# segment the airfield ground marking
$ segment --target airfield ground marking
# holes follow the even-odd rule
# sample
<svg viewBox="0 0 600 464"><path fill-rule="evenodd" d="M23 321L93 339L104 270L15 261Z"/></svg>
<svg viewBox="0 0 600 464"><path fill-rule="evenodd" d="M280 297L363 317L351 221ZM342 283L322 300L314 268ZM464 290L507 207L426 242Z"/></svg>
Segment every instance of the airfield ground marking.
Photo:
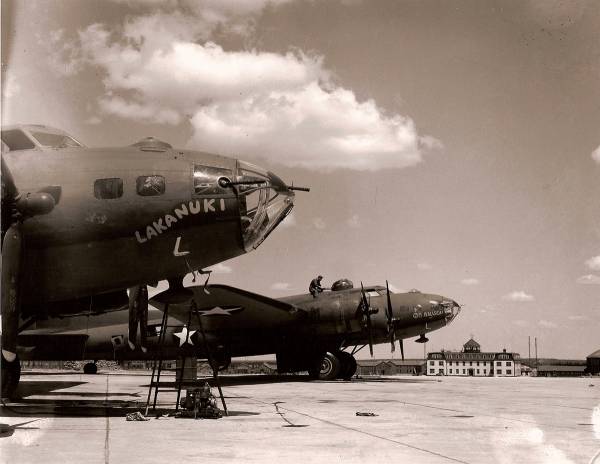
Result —
<svg viewBox="0 0 600 464"><path fill-rule="evenodd" d="M279 406L282 403L277 403L278 409L285 410L300 415L337 427L352 431L375 438L390 442L395 444L426 453L445 459L463 464L470 464L469 462L458 459L433 451L422 448L390 438L379 435L341 424L325 419L320 418L309 414L300 412L292 409ZM261 404L272 406L274 402L266 402L247 396L246 398ZM231 397L236 397L236 395L231 395Z"/></svg>
<svg viewBox="0 0 600 464"><path fill-rule="evenodd" d="M402 404L410 405L439 410L447 411L476 416L488 417L503 420L524 423L559 428L574 430L580 431L581 429L577 427L566 425L561 425L551 424L539 422L532 420L512 418L506 417L499 415L488 414L476 412L472 412L459 410L440 407L425 404L406 402L403 401Z"/></svg>
<svg viewBox="0 0 600 464"><path fill-rule="evenodd" d="M109 443L110 421L110 415L107 408L108 408L109 380L109 376L110 375L106 374L106 382L105 405L105 411L106 419L105 417L106 424L105 428L106 430L105 434L104 453L104 458L105 464L109 464Z"/></svg>

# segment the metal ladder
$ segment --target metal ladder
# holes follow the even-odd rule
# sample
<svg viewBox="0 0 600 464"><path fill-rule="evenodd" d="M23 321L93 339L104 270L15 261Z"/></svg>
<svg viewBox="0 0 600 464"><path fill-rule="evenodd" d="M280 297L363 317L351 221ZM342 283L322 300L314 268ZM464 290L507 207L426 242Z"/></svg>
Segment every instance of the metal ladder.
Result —
<svg viewBox="0 0 600 464"><path fill-rule="evenodd" d="M171 392L174 388L160 388L160 379L163 371L172 371L177 369L163 368L163 359L160 353L165 341L168 325L168 316L169 304L166 302L160 328L159 339L155 350L153 364L152 374L148 391L145 413L147 416L150 409L151 397L153 396L151 410L156 411L156 404L159 392ZM175 409L177 411L179 407L179 403L183 378L183 370L185 366L186 357L182 355L181 358L182 363L181 370L178 380L176 374L176 381L177 397Z"/></svg>
<svg viewBox="0 0 600 464"><path fill-rule="evenodd" d="M158 393L167 391L171 392L174 388L160 388L160 378L162 371L177 371L178 369L171 369L163 368L163 360L160 355L160 351L164 343L168 326L168 316L169 304L165 303L158 342L154 357L152 374L148 392L145 414L147 417L150 407L150 400L154 389L154 394L152 404L152 410L155 412ZM193 313L196 317L203 340L209 363L213 371L213 377L219 392L225 415L228 415L227 409L218 376L218 369L215 365L207 342L200 315L193 301L190 307L188 318L186 338L186 345L189 340L190 326ZM182 385L184 381L184 370L188 356L181 354L181 366L179 369L179 376L176 375L176 382L177 396L175 410L178 411L180 402Z"/></svg>

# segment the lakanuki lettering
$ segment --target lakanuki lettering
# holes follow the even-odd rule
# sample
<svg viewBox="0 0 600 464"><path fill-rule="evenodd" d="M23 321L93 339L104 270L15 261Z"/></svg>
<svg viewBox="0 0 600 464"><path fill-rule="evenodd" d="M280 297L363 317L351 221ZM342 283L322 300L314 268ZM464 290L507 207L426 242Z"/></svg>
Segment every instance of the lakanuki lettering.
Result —
<svg viewBox="0 0 600 464"><path fill-rule="evenodd" d="M153 237L157 236L170 229L175 224L182 220L185 216L219 212L224 212L226 209L226 203L224 199L219 199L218 203L216 199L197 199L182 204L175 208L172 213L169 213L147 225L143 231L136 231L134 235L139 244L144 243Z"/></svg>

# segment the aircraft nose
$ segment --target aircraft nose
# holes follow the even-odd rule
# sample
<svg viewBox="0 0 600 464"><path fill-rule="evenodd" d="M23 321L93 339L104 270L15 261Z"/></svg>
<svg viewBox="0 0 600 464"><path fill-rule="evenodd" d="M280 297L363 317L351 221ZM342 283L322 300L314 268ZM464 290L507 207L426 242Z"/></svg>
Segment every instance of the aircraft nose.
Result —
<svg viewBox="0 0 600 464"><path fill-rule="evenodd" d="M257 248L271 232L290 212L293 207L295 194L278 176L255 165L238 160L238 175L236 181L239 197L244 199L241 203L241 214L244 245L247 251Z"/></svg>
<svg viewBox="0 0 600 464"><path fill-rule="evenodd" d="M461 305L454 300L449 298L444 297L441 303L441 305L444 309L445 316L448 324L459 314L461 309Z"/></svg>

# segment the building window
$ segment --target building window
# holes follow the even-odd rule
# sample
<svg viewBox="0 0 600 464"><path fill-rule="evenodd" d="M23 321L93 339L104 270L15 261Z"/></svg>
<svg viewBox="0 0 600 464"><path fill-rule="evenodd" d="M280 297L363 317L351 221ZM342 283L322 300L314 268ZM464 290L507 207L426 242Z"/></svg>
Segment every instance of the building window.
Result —
<svg viewBox="0 0 600 464"><path fill-rule="evenodd" d="M449 365L451 366L452 365L452 361L449 361Z"/></svg>
<svg viewBox="0 0 600 464"><path fill-rule="evenodd" d="M452 374L453 373L453 369L449 369L449 373Z"/></svg>
<svg viewBox="0 0 600 464"><path fill-rule="evenodd" d="M432 365L432 366L436 363L434 361L430 361L430 365Z"/></svg>
<svg viewBox="0 0 600 464"><path fill-rule="evenodd" d="M443 361L439 361L439 365L442 366L443 365Z"/></svg>
<svg viewBox="0 0 600 464"><path fill-rule="evenodd" d="M470 361L469 364L471 367L473 365L472 361Z"/></svg>
<svg viewBox="0 0 600 464"><path fill-rule="evenodd" d="M465 369L462 369L462 374L465 374Z"/></svg>
<svg viewBox="0 0 600 464"><path fill-rule="evenodd" d="M509 369L506 371L507 375L512 375L512 371L513 370Z"/></svg>
<svg viewBox="0 0 600 464"><path fill-rule="evenodd" d="M476 364L478 367L480 364L478 360Z"/></svg>
<svg viewBox="0 0 600 464"><path fill-rule="evenodd" d="M480 374L480 369L478 369L476 370L477 374Z"/></svg>
<svg viewBox="0 0 600 464"><path fill-rule="evenodd" d="M439 369L438 372L439 374L443 374L443 369Z"/></svg>
<svg viewBox="0 0 600 464"><path fill-rule="evenodd" d="M462 365L465 366L465 361L464 362L463 360Z"/></svg>
<svg viewBox="0 0 600 464"><path fill-rule="evenodd" d="M487 370L485 369L483 369L483 374L486 375L487 375Z"/></svg>
<svg viewBox="0 0 600 464"><path fill-rule="evenodd" d="M497 361L496 364L496 366L501 366L501 362L499 361Z"/></svg>
<svg viewBox="0 0 600 464"><path fill-rule="evenodd" d="M506 361L506 366L509 367L512 365L510 361L508 361L507 363Z"/></svg>
<svg viewBox="0 0 600 464"><path fill-rule="evenodd" d="M433 369L431 369L429 370L430 374L434 374L435 370Z"/></svg>
<svg viewBox="0 0 600 464"><path fill-rule="evenodd" d="M165 180L163 176L157 175L151 175L149 176L141 176L137 178L136 182L136 186L137 194L141 196L155 196L164 194L165 190Z"/></svg>
<svg viewBox="0 0 600 464"><path fill-rule="evenodd" d="M497 375L500 375L502 373L501 369L497 369L496 372Z"/></svg>
<svg viewBox="0 0 600 464"><path fill-rule="evenodd" d="M94 183L94 196L98 199L113 199L120 198L123 194L123 180L119 178L107 178L103 179L97 179Z"/></svg>

